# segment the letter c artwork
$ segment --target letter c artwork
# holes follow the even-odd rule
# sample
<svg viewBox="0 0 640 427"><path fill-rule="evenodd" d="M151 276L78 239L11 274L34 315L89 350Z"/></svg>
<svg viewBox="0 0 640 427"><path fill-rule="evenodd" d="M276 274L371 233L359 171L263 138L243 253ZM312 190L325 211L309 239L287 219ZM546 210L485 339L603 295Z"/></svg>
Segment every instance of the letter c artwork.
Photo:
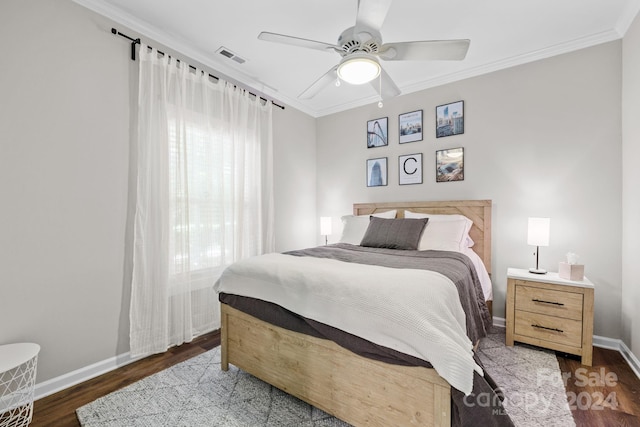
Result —
<svg viewBox="0 0 640 427"><path fill-rule="evenodd" d="M415 166L416 163L417 165L417 159L414 157L410 157L406 158L403 164L403 168L406 175L411 175L415 174L418 170L417 166ZM413 161L414 165L413 164L413 170L409 171L408 169L408 165L409 161Z"/></svg>

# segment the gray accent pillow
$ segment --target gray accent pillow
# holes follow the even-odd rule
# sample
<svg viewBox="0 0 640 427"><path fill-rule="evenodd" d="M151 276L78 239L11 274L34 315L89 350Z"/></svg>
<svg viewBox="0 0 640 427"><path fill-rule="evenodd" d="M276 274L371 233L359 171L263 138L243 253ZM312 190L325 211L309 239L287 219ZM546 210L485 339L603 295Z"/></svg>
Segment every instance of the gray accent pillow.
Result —
<svg viewBox="0 0 640 427"><path fill-rule="evenodd" d="M371 216L368 228L359 246L394 249L413 250L417 250L424 229L428 221L428 218L412 219L386 219Z"/></svg>

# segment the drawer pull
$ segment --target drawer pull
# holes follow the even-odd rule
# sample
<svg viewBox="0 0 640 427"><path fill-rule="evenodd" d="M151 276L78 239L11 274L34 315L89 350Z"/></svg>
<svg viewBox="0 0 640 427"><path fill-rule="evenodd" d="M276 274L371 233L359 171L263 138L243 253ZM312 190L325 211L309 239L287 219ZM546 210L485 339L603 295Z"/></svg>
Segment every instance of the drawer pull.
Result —
<svg viewBox="0 0 640 427"><path fill-rule="evenodd" d="M540 325L534 324L530 325L535 328L543 329L557 332L562 333L564 333L564 331L560 329L554 328L545 327Z"/></svg>
<svg viewBox="0 0 640 427"><path fill-rule="evenodd" d="M560 306L564 306L564 303L554 302L541 300L539 299L532 299L533 302L535 302L554 305Z"/></svg>

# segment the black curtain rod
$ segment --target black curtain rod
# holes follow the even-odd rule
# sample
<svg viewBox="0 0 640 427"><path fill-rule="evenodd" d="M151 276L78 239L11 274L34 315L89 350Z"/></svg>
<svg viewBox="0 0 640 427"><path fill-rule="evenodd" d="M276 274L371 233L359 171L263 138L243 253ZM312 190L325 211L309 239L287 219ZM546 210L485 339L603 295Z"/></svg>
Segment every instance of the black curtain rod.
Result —
<svg viewBox="0 0 640 427"><path fill-rule="evenodd" d="M141 39L137 38L135 39L127 35L120 32L114 28L111 29L112 34L121 36L127 39L131 42L131 58L134 62L136 59L136 52L135 48L136 44L141 44ZM270 101L262 97L258 97L266 102L271 102L275 106L280 108L284 110L286 108L283 106L278 104L272 100ZM219 77L209 74L209 77L219 80ZM189 65L190 69L196 70L196 67ZM248 92L255 97L259 96L251 92ZM158 51L159 54L164 55L166 54L164 52Z"/></svg>

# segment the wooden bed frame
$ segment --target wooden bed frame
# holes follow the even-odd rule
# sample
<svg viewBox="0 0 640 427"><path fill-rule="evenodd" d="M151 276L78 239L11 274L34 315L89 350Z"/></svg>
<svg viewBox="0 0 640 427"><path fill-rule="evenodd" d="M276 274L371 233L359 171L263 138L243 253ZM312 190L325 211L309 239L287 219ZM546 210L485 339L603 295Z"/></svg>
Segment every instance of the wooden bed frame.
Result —
<svg viewBox="0 0 640 427"><path fill-rule="evenodd" d="M349 351L329 340L320 339L291 331L264 322L225 304L221 304L221 368L226 371L230 363L274 386L355 426L381 426L400 425L423 426L451 426L451 387L434 369L394 365L365 358ZM480 256L489 272L491 267L491 200L486 200L391 203L360 203L353 206L353 214L360 215L397 209L397 216L402 217L405 209L417 212L440 214L462 214L473 220L474 224L470 234L475 243L473 249Z"/></svg>

